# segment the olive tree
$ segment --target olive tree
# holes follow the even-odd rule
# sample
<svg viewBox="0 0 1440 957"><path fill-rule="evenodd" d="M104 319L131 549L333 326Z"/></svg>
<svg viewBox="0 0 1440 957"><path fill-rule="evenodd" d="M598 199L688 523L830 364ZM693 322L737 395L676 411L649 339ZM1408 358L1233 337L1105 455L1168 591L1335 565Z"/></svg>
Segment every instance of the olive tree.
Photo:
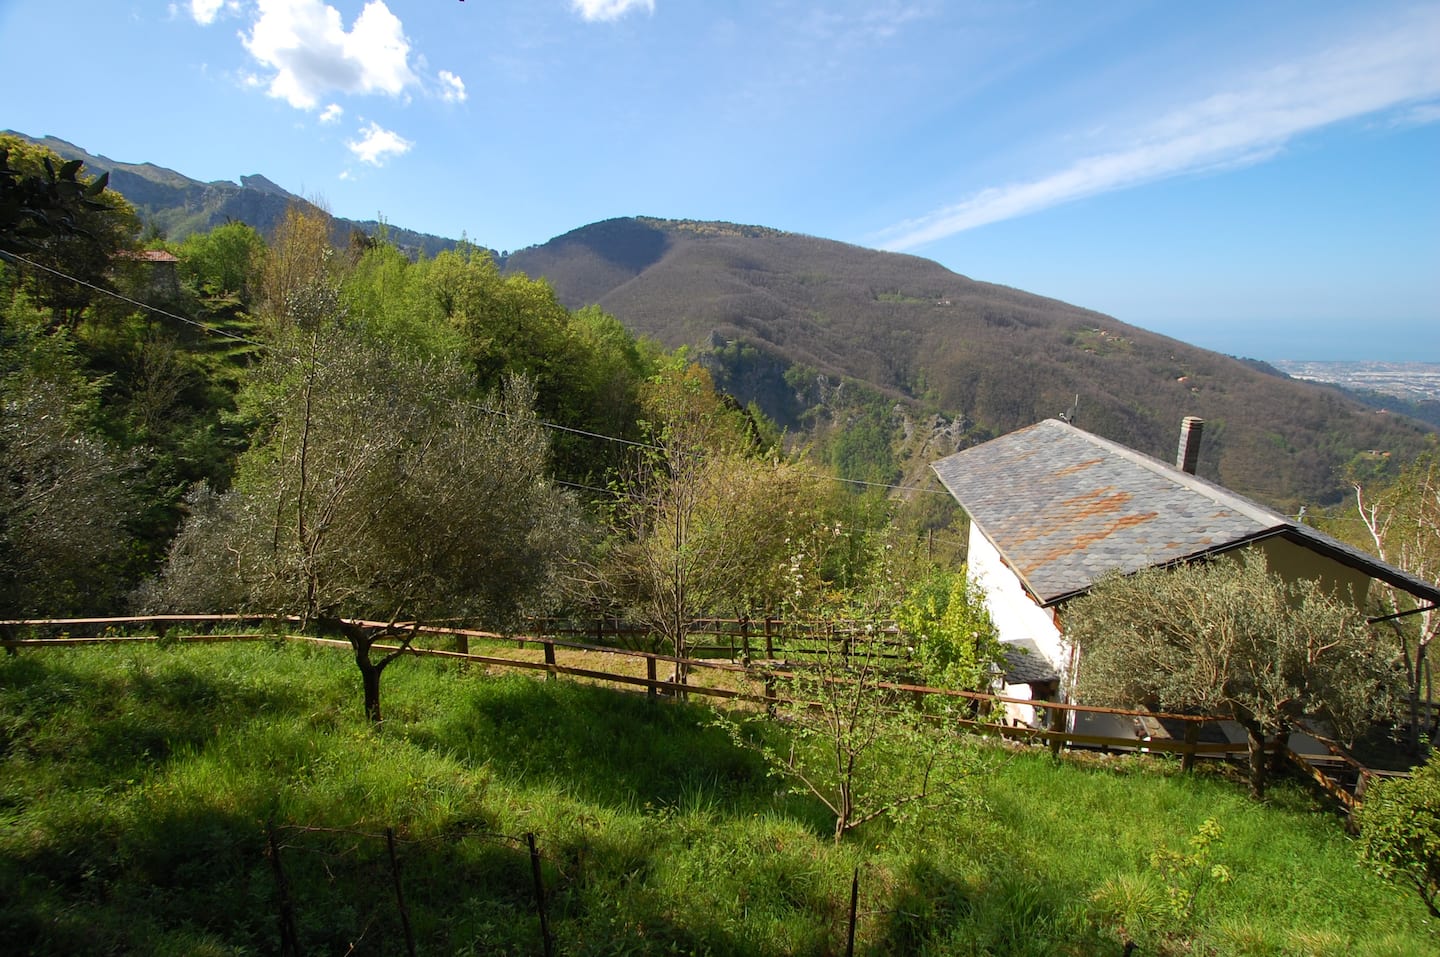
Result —
<svg viewBox="0 0 1440 957"><path fill-rule="evenodd" d="M410 358L334 324L291 327L261 365L255 405L265 424L239 465L235 489L225 496L197 496L199 509L178 537L156 596L161 603L184 604L186 593L225 598L216 576L233 587L232 594L246 609L295 615L349 639L362 677L366 714L380 721L380 673L407 648L420 621L440 617L479 617L499 624L546 591L571 538L571 501L546 478L547 437L532 413L534 392L525 380L512 379L483 402L474 397L471 377L452 361ZM376 658L375 644L384 638L398 639L398 648Z"/></svg>
<svg viewBox="0 0 1440 957"><path fill-rule="evenodd" d="M1079 646L1078 691L1084 700L1123 708L1147 702L1165 710L1225 715L1244 727L1249 742L1251 793L1262 796L1266 781L1265 739L1286 735L1297 719L1324 719L1342 739L1349 739L1389 713L1394 650L1386 635L1368 626L1362 611L1313 580L1288 581L1270 571L1261 553L1249 554L1102 578L1087 595L1068 604L1063 613L1068 637Z"/></svg>
<svg viewBox="0 0 1440 957"><path fill-rule="evenodd" d="M97 613L109 610L122 594L123 571L132 541L126 524L136 511L133 490L134 463L78 421L65 388L45 379L16 375L0 381L0 534L0 617Z"/></svg>

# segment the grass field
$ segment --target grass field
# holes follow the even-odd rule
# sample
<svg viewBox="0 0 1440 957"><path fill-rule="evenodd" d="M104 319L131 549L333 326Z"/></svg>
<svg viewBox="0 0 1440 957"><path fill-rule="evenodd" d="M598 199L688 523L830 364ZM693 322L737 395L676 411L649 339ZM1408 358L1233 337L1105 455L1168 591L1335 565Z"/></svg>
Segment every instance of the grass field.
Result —
<svg viewBox="0 0 1440 957"><path fill-rule="evenodd" d="M860 874L856 954L1120 954L1124 938L1139 942L1137 953L1432 955L1440 951L1440 931L1418 901L1367 873L1337 818L1299 783L1281 783L1262 806L1218 768L1190 775L1148 758L1065 758L982 746L965 802L903 826L874 822L836 846L820 804L785 793L754 756L711 725L710 710L564 681L467 673L448 663L403 659L385 673L385 727L372 730L361 714L358 675L347 655L329 649L251 644L33 650L0 659L0 953L279 954L282 904L288 901L301 954L407 954L406 935L384 832L393 829L401 886L417 954L542 953L527 833L535 836L555 954L844 954L852 874ZM1184 852L1207 819L1224 829L1205 862L1170 874L1151 863L1156 851ZM1186 913L1167 908L1166 889L1195 893ZM274 835L287 895L266 846ZM1229 881L1208 877L1212 863L1225 867Z"/></svg>

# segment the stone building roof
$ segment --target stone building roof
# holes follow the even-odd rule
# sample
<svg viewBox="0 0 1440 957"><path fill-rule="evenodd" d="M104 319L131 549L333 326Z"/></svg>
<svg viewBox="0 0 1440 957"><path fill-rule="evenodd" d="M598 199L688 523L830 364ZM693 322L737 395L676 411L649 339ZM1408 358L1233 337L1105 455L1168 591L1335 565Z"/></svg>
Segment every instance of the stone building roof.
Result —
<svg viewBox="0 0 1440 957"><path fill-rule="evenodd" d="M941 459L931 468L1040 604L1049 607L1084 592L1103 574L1113 571L1127 573L1228 551L1277 535L1429 602L1440 602L1440 587L1395 568L1364 552L1209 481L1053 418Z"/></svg>

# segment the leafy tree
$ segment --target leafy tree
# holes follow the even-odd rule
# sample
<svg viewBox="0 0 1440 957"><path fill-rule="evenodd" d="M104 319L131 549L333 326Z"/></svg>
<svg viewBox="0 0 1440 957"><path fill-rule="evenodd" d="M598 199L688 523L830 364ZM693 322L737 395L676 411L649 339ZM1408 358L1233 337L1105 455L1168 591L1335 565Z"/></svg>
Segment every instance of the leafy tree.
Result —
<svg viewBox="0 0 1440 957"><path fill-rule="evenodd" d="M937 570L913 583L896 611L895 619L901 633L915 642L913 656L926 683L932 686L977 691L987 689L992 678L992 668L1004 662L997 632L980 595L963 568L955 572Z"/></svg>
<svg viewBox="0 0 1440 957"><path fill-rule="evenodd" d="M208 298L234 297L244 304L250 303L256 295L268 248L260 234L247 224L239 222L229 222L207 232L190 235L179 248L181 278L201 296Z"/></svg>
<svg viewBox="0 0 1440 957"><path fill-rule="evenodd" d="M605 588L678 657L685 658L690 625L698 617L762 607L773 593L774 571L786 553L788 538L818 519L824 500L814 477L790 465L756 459L748 446L744 417L715 392L708 373L681 353L649 382L642 399L646 413L644 432L649 442L631 472L620 481L615 516L620 535L601 566Z"/></svg>
<svg viewBox="0 0 1440 957"><path fill-rule="evenodd" d="M462 334L466 356L481 382L491 383L508 373L524 373L533 379L542 395L550 390L558 370L552 364L563 361L568 311L559 303L552 288L543 279L533 280L521 274L502 275L487 252L471 247L442 253L428 263L424 276L425 289L441 319Z"/></svg>
<svg viewBox="0 0 1440 957"><path fill-rule="evenodd" d="M1394 482L1371 495L1359 484L1355 485L1356 507L1370 536L1372 546L1380 557L1427 581L1440 581L1440 459L1434 451L1427 451L1405 468ZM1387 584L1378 582L1373 594L1380 606L1380 614L1401 644L1405 672L1408 719L1408 743L1412 753L1420 753L1423 733L1433 737L1440 729L1435 706L1436 692L1429 650L1440 630L1440 609L1422 606L1414 597Z"/></svg>
<svg viewBox="0 0 1440 957"><path fill-rule="evenodd" d="M341 323L296 324L276 343L258 371L258 404L268 424L241 461L234 492L218 498L201 493L194 501L209 507L192 518L176 541L165 575L152 591L152 603L185 605L190 592L212 598L217 590L207 579L222 570L245 608L295 615L350 641L362 678L366 714L380 721L380 675L414 637L403 623L439 617L478 617L501 624L527 602L541 599L573 537L570 501L545 478L547 438L532 414L534 392L524 380L510 380L497 394L476 402L469 376L453 361L413 358L363 338ZM399 649L375 658L374 645L386 637L399 638Z"/></svg>
<svg viewBox="0 0 1440 957"><path fill-rule="evenodd" d="M975 753L965 747L959 735L883 686L894 677L875 638L895 619L906 597L902 565L882 542L872 553L866 576L849 588L839 588L822 571L834 565L829 552L854 547L845 530L831 525L791 540L791 553L779 572L784 598L781 610L786 621L822 634L851 633L851 641L815 640L805 657L769 671L766 677L778 700L773 709L781 716L780 733L767 717L730 714L718 720L739 745L760 752L773 775L789 783L792 792L816 797L834 816L833 837L838 844L848 832L880 818L902 819L923 810L964 800L963 780L977 769ZM797 648L806 637L799 631L788 640Z"/></svg>
<svg viewBox="0 0 1440 957"><path fill-rule="evenodd" d="M298 311L316 311L304 304L304 300L322 290L332 290L339 278L343 264L331 244L332 223L327 213L313 206L291 205L271 240L260 274L260 313L268 323L279 324L295 319Z"/></svg>
<svg viewBox="0 0 1440 957"><path fill-rule="evenodd" d="M11 136L0 136L0 252L22 256L36 267L27 267L25 284L36 301L51 309L56 323L73 326L94 293L90 287L103 284L117 252L130 246L140 229L132 206L116 193L107 189L108 174L96 179L82 178L83 163L75 161L64 162L51 151Z"/></svg>
<svg viewBox="0 0 1440 957"><path fill-rule="evenodd" d="M1361 854L1386 878L1415 889L1433 916L1440 918L1440 761L1433 756L1410 777L1378 781L1370 788L1359 812Z"/></svg>
<svg viewBox="0 0 1440 957"><path fill-rule="evenodd" d="M1166 710L1228 715L1245 729L1249 742L1251 791L1262 796L1266 780L1265 743L1267 736L1286 736L1294 722L1303 718L1327 719L1339 736L1348 739L1388 714L1393 648L1383 635L1368 627L1361 611L1312 580L1287 581L1269 571L1261 553L1104 577L1084 596L1065 606L1066 634L1080 647L1079 692L1084 700L1126 708L1146 701Z"/></svg>
<svg viewBox="0 0 1440 957"><path fill-rule="evenodd" d="M356 317L363 320L373 333L390 340L415 342L438 351L458 351L483 384L494 386L506 375L523 374L536 384L538 416L572 431L557 434L552 452L556 473L580 484L593 484L620 459L616 444L597 444L594 434L634 439L639 389L649 370L650 358L620 322L593 306L572 313L560 303L548 283L518 274L502 274L485 251L467 247L441 253L433 260L411 264L399 251L382 243L364 253L345 283L345 300Z"/></svg>

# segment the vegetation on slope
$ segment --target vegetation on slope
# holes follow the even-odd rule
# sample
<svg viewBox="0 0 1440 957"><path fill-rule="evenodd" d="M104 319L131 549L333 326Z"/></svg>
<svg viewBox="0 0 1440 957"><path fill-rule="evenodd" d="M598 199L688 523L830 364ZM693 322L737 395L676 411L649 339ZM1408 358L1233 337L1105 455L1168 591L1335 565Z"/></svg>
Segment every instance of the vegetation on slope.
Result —
<svg viewBox="0 0 1440 957"><path fill-rule="evenodd" d="M905 407L914 418L937 412L962 424L967 442L982 440L1069 410L1079 397L1077 425L1166 460L1173 458L1178 422L1188 414L1208 420L1201 475L1282 508L1337 501L1346 487L1344 469L1374 450L1409 458L1420 447L1426 428L1362 405L1336 392L1264 372L1249 362L1212 353L1075 306L962 277L928 260L756 227L624 218L596 224L509 256L505 267L547 277L567 305L597 303L635 330L672 348L687 344L713 350L717 378L785 426L815 425L806 416L844 423L853 406L837 393L847 388ZM885 422L892 438L901 422Z"/></svg>
<svg viewBox="0 0 1440 957"><path fill-rule="evenodd" d="M1414 955L1433 953L1438 931L1416 896L1383 883L1358 863L1354 841L1297 786L1283 782L1259 805L1222 773L1185 774L1147 759L1052 760L1043 754L1003 752L960 809L904 827L874 821L838 847L821 805L777 791L758 760L711 726L708 710L564 682L492 677L407 658L391 677L389 719L377 731L353 708L353 670L336 651L249 644L27 651L0 659L0 937L16 953L236 954L280 952L280 896L266 831L273 830L303 952L405 953L384 831L393 827L404 897L418 952L539 953L540 935L525 833L535 834L557 954L824 954L844 951L851 876L859 869L859 954L1119 954L1125 935L1147 935L1142 953ZM1151 864L1156 851L1186 852L1207 820L1221 827L1209 856L1231 879L1190 884L1188 875ZM1182 922L1151 906L1179 881L1196 890L1194 907Z"/></svg>

